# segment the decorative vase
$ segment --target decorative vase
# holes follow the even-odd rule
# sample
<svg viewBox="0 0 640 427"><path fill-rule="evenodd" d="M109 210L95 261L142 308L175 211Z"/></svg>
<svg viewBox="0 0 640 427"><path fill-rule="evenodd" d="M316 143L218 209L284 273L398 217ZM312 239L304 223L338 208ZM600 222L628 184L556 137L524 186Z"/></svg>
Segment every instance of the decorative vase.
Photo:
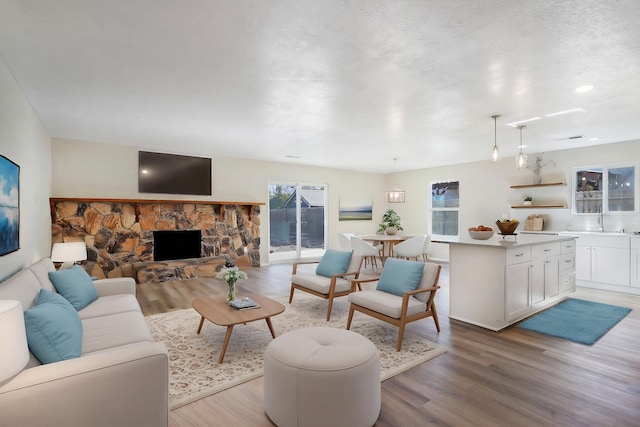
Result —
<svg viewBox="0 0 640 427"><path fill-rule="evenodd" d="M396 227L388 227L385 229L385 233L388 235L395 235L397 232L398 231Z"/></svg>
<svg viewBox="0 0 640 427"><path fill-rule="evenodd" d="M538 185L542 183L542 177L539 171L535 172L534 173L533 183L536 185Z"/></svg>
<svg viewBox="0 0 640 427"><path fill-rule="evenodd" d="M235 300L235 281L228 281L227 284L228 284L228 288L227 301L231 302L231 301Z"/></svg>

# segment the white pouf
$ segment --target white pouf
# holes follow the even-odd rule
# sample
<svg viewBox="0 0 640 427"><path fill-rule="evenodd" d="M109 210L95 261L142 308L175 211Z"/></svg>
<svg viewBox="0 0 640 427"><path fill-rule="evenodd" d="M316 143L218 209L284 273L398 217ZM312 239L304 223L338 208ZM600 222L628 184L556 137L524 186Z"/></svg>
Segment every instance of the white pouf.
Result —
<svg viewBox="0 0 640 427"><path fill-rule="evenodd" d="M276 338L267 346L264 357L264 404L267 415L278 427L340 427L371 427L379 417L381 402L380 363L378 350L370 340L352 331L327 327L311 327L292 331Z"/></svg>

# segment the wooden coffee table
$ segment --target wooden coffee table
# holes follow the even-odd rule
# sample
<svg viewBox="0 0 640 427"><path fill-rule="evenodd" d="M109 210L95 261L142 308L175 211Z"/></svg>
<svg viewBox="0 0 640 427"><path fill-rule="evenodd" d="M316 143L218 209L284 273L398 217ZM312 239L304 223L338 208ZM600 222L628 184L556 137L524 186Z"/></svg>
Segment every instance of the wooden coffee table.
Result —
<svg viewBox="0 0 640 427"><path fill-rule="evenodd" d="M217 325L227 327L222 350L217 363L222 363L230 338L234 326L240 324L244 324L258 320L265 319L269 329L273 338L275 338L275 333L270 318L283 312L285 309L284 305L265 296L257 294L248 295L256 301L261 307L259 308L243 310L237 310L229 306L225 296L221 295L207 297L195 299L192 304L194 309L202 316L199 325L197 332L199 334L206 319Z"/></svg>

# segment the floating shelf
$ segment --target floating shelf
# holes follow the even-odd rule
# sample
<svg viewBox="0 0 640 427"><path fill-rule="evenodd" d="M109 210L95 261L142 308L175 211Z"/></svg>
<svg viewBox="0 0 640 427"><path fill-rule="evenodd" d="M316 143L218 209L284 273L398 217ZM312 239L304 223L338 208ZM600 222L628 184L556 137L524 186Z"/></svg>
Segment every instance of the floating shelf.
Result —
<svg viewBox="0 0 640 427"><path fill-rule="evenodd" d="M561 182L555 182L551 183L532 184L518 185L513 185L509 187L513 189L522 188L543 187L552 186L562 186L566 185L565 183Z"/></svg>
<svg viewBox="0 0 640 427"><path fill-rule="evenodd" d="M555 205L556 204L552 205L519 205L511 206L511 208L516 209L534 209L539 208L537 209L544 208L566 208L566 206L561 204Z"/></svg>

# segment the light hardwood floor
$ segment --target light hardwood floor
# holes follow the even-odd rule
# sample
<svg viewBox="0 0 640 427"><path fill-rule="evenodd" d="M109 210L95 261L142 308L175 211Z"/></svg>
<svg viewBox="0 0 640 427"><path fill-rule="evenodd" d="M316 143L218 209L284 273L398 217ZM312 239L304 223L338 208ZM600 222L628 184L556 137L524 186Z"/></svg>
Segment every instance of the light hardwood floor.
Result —
<svg viewBox="0 0 640 427"><path fill-rule="evenodd" d="M592 347L527 331L513 326L500 332L494 332L448 319L448 267L444 265L440 283L442 287L436 299L442 331L437 334L432 319L411 323L406 329L449 348L447 353L382 382L382 408L376 426L385 427L441 425L464 426L640 426L640 297L581 288L572 296L584 299L629 307L635 310ZM171 427L210 426L272 426L263 409L262 377L174 410L170 415ZM224 283L214 279L196 279L138 286L138 298L145 315L191 307L191 301L198 296L225 293ZM247 270L250 279L238 282L240 291L276 295L288 295L291 266L281 264Z"/></svg>

